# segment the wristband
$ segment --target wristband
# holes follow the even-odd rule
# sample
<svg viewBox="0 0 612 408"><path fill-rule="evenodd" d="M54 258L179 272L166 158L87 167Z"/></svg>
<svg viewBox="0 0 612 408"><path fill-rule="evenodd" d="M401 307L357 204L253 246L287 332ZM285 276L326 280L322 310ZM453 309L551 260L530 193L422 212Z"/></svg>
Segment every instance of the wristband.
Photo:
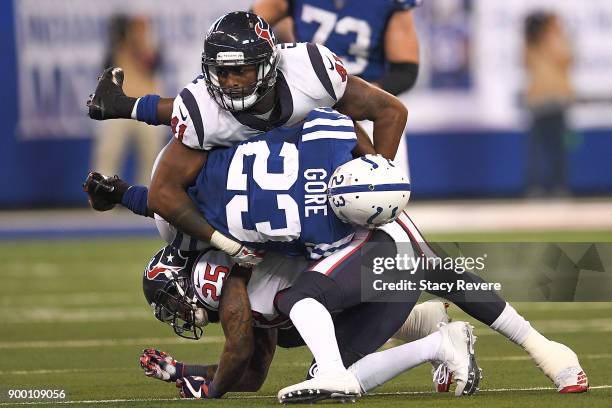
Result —
<svg viewBox="0 0 612 408"><path fill-rule="evenodd" d="M242 248L242 244L231 239L227 237L223 234L215 230L212 235L210 240L210 244L232 256L236 255L240 250Z"/></svg>
<svg viewBox="0 0 612 408"><path fill-rule="evenodd" d="M138 99L136 103L134 108L136 111L136 120L146 123L150 125L159 125L157 118L157 109L160 98L159 95L148 94Z"/></svg>
<svg viewBox="0 0 612 408"><path fill-rule="evenodd" d="M121 204L129 209L133 212L138 215L147 216L147 197L148 191L147 187L143 186L130 186L124 194L121 200Z"/></svg>

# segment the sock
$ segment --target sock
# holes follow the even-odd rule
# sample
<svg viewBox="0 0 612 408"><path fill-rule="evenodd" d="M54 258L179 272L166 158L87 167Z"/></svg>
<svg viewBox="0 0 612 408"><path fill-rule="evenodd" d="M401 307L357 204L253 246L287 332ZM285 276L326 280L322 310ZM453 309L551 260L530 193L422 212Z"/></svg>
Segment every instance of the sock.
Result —
<svg viewBox="0 0 612 408"><path fill-rule="evenodd" d="M332 371L345 371L340 354L336 339L334 325L330 314L322 304L311 298L305 298L295 303L290 311L289 316L297 330L312 353L317 363L319 374Z"/></svg>
<svg viewBox="0 0 612 408"><path fill-rule="evenodd" d="M506 337L511 341L519 345L523 346L532 329L529 322L522 317L508 302L504 309L497 319L492 323L490 327Z"/></svg>
<svg viewBox="0 0 612 408"><path fill-rule="evenodd" d="M361 359L348 368L357 378L364 392L366 392L388 381L402 373L423 363L436 360L442 341L442 336L440 332L435 332L419 340L408 343L383 351L370 354Z"/></svg>

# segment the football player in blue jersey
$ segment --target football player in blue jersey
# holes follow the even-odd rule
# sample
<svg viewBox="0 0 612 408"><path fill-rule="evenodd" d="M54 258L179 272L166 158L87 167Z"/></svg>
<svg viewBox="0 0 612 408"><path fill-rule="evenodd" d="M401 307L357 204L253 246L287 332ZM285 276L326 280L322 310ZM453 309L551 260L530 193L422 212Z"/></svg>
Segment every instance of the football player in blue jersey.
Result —
<svg viewBox="0 0 612 408"><path fill-rule="evenodd" d="M356 75L394 95L399 94L410 89L415 83L418 73L419 52L417 35L412 18L411 9L421 2L416 0L255 0L252 10L274 26L281 22L284 27L290 27L290 33L283 32L285 41L303 41L323 44L342 58L348 74Z"/></svg>
<svg viewBox="0 0 612 408"><path fill-rule="evenodd" d="M201 170L190 194L212 224L235 239L243 239L255 245L271 241L275 250L291 252L302 251L312 258L321 255L325 257L302 273L282 296L267 296L275 299L277 309L290 318L314 354L321 371L319 375L308 382L281 390L278 397L283 401L302 398L312 390L342 398L358 396L367 386L344 368L356 362L362 355L372 353L398 330L410 312L411 304L393 303L362 304L360 268L364 256L360 250L366 244L388 249L387 258L397 254L396 244L409 241L414 249L427 255L433 252L407 215L399 212L401 205L384 210L389 200L377 199L379 204L369 201L370 193L395 191L405 191L401 178L388 189L389 181L380 185L367 181L368 174L377 170L392 173L389 162L379 157L350 160L356 138L346 117L327 109L318 109L310 113L306 122L297 127L273 130L264 136L253 138L229 149L209 152L207 164ZM585 391L588 384L575 354L565 346L546 339L495 292L489 291L487 301L474 303L462 297L462 292L431 291L436 295L448 298L469 314L524 347L562 392ZM305 189L314 174L325 174L321 181L328 183L332 212L308 210L296 202L308 202ZM359 306L359 324L348 325L345 333L351 333L342 350L334 346L336 339L329 312ZM371 226L379 215L384 222L399 214L398 220L374 231L358 230L351 241L344 241L347 230L342 228L342 219ZM464 390L471 393L477 383L464 372L462 377L456 377L459 395ZM428 271L428 280L444 283L457 279L458 274ZM464 281L483 282L478 276L466 272L460 275ZM392 370L378 370L378 379L394 374L398 368L397 363ZM380 315L388 316L382 323L375 317ZM347 162L357 164L356 168L345 167ZM471 331L466 328L466 339L471 339ZM324 216L305 219L319 212ZM372 364L380 365L379 355ZM310 148L318 152L305 154ZM274 220L275 214L281 214L281 218ZM138 213L148 213L145 208Z"/></svg>

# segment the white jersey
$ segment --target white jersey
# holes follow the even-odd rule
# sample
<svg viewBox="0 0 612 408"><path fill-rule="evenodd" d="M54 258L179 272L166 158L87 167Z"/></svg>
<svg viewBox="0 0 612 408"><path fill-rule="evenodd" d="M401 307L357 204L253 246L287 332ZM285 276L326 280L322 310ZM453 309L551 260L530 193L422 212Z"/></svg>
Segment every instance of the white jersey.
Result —
<svg viewBox="0 0 612 408"><path fill-rule="evenodd" d="M302 258L290 258L274 253L267 253L264 259L260 264L253 268L251 277L247 286L247 290L253 316L254 326L265 328L277 327L286 324L289 319L279 315L274 306L274 301L277 294L283 290L289 288L302 271L307 267L307 261ZM222 290L223 284L234 264L230 257L222 251L216 250L210 250L202 253L198 259L192 270L192 279L198 300L211 310L217 311Z"/></svg>
<svg viewBox="0 0 612 408"><path fill-rule="evenodd" d="M279 102L266 121L247 112L230 112L218 105L208 91L202 75L187 85L174 100L172 119L172 134L185 145L191 149L207 150L219 146L231 146L251 137L280 126L292 126L303 120L312 109L319 107L332 107L343 96L347 81L347 75L341 61L325 46L307 43L277 44L280 61L277 68L278 73L275 86Z"/></svg>

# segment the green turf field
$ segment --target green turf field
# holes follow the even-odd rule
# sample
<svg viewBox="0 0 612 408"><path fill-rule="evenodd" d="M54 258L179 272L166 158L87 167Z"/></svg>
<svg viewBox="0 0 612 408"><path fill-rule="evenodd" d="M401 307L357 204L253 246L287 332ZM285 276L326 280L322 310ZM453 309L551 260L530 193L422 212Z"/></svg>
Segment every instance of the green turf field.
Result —
<svg viewBox="0 0 612 408"><path fill-rule="evenodd" d="M265 385L258 394L230 394L220 401L180 401L175 386L144 377L138 363L139 352L145 347L154 346L166 351L182 361L215 362L223 345L219 327L208 327L205 339L198 342L179 339L165 326L156 321L145 303L141 288L141 272L149 258L161 245L158 240L73 241L0 243L2 288L0 298L2 312L0 320L0 406L10 404L6 397L7 389L63 389L68 394L67 401L79 406L86 405L155 407L204 404L211 406L268 406L277 404L273 396L280 387L302 380L310 361L307 349L278 350ZM551 385L520 349L481 325L476 325L478 359L484 371L481 394L461 399L431 393L430 368L423 366L399 377L358 402L361 406L477 407L612 407L612 336L612 303L562 304L520 304L516 307L548 336L565 343L576 351L589 375L592 388L587 394L562 396L551 390ZM490 236L479 234L438 235L441 240L573 240L611 241L612 234L497 234ZM450 312L455 319L462 317L455 309Z"/></svg>

